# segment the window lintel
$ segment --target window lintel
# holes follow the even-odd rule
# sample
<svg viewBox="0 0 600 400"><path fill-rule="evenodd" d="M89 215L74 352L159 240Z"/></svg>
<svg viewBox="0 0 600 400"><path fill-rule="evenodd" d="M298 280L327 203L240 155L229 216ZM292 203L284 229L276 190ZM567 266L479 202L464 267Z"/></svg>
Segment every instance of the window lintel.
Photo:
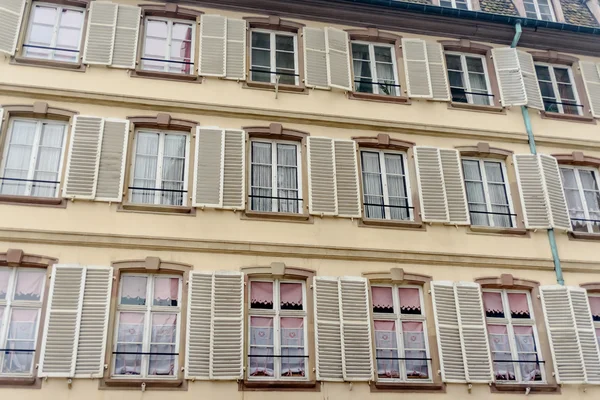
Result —
<svg viewBox="0 0 600 400"><path fill-rule="evenodd" d="M368 137L352 137L359 147L375 148L380 149L398 150L405 151L413 147L416 143L396 139L392 139L388 134L381 133L376 136Z"/></svg>
<svg viewBox="0 0 600 400"><path fill-rule="evenodd" d="M473 146L458 146L454 148L459 151L462 156L468 156L489 158L506 159L514 153L510 150L504 149L489 146L489 143L484 142L480 142Z"/></svg>
<svg viewBox="0 0 600 400"><path fill-rule="evenodd" d="M75 7L88 8L92 0L42 0L38 2L41 3L45 3L54 4L58 6L66 6ZM36 3L35 1L34 4Z"/></svg>
<svg viewBox="0 0 600 400"><path fill-rule="evenodd" d="M464 53L471 53L483 55L487 55L489 51L493 48L490 46L475 42L473 42L467 39L461 39L459 40L440 40L439 43L443 46L444 50L449 51L454 51Z"/></svg>
<svg viewBox="0 0 600 400"><path fill-rule="evenodd" d="M272 30L286 31L290 32L297 33L305 26L305 24L283 19L277 16L270 16L268 17L244 17L243 19L247 21L247 23L250 28L258 28Z"/></svg>
<svg viewBox="0 0 600 400"><path fill-rule="evenodd" d="M369 27L365 29L348 29L346 30L351 40L358 40L372 42L388 43L389 44L400 45L402 37L398 35L387 32L383 32L376 28L372 27Z"/></svg>
<svg viewBox="0 0 600 400"><path fill-rule="evenodd" d="M578 166L600 167L600 158L589 156L587 156L582 152L575 151L570 154L553 154L552 156L556 158L559 164L580 165Z"/></svg>
<svg viewBox="0 0 600 400"><path fill-rule="evenodd" d="M142 8L142 15L147 16L158 16L162 17L184 19L195 20L205 13L204 12L187 8L180 7L176 4L170 3L161 5L151 4L143 4L139 6Z"/></svg>
<svg viewBox="0 0 600 400"><path fill-rule="evenodd" d="M530 291L538 287L540 283L536 281L516 278L511 274L503 274L498 277L484 277L475 279L475 283L480 284L482 288L497 289L518 289Z"/></svg>
<svg viewBox="0 0 600 400"><path fill-rule="evenodd" d="M192 131L200 124L195 121L172 118L170 114L166 113L158 113L155 117L149 116L140 116L126 117L133 124L135 128L149 128L160 129L177 130Z"/></svg>
<svg viewBox="0 0 600 400"><path fill-rule="evenodd" d="M600 282L591 282L593 283L589 283L581 284L580 286L588 291L588 293L600 294Z"/></svg>
<svg viewBox="0 0 600 400"><path fill-rule="evenodd" d="M189 264L170 262L165 262L157 257L151 257L149 256L142 260L125 260L112 262L112 267L121 273L126 272L165 273L173 273L182 275L192 270L193 266Z"/></svg>
<svg viewBox="0 0 600 400"><path fill-rule="evenodd" d="M248 278L260 277L279 278L286 278L304 280L309 280L315 276L316 272L312 270L298 267L288 267L282 262L274 262L267 266L262 266L242 267L241 270Z"/></svg>
<svg viewBox="0 0 600 400"><path fill-rule="evenodd" d="M432 277L427 275L412 273L406 273L403 268L392 268L387 272L371 272L362 274L370 283L379 282L391 282L397 284L411 284L423 286L431 281Z"/></svg>
<svg viewBox="0 0 600 400"><path fill-rule="evenodd" d="M31 105L2 105L1 107L4 109L8 116L16 116L40 119L51 119L68 121L79 112L66 109L51 107L45 102L36 101Z"/></svg>
<svg viewBox="0 0 600 400"><path fill-rule="evenodd" d="M297 141L301 141L311 135L307 132L297 130L284 128L281 123L272 123L268 126L260 127L256 126L244 127L241 128L246 131L249 137L258 138L274 139Z"/></svg>
<svg viewBox="0 0 600 400"><path fill-rule="evenodd" d="M21 267L47 268L57 263L58 259L51 257L39 255L27 254L21 249L9 249L4 253L0 253L0 266Z"/></svg>
<svg viewBox="0 0 600 400"><path fill-rule="evenodd" d="M533 56L534 61L539 62L544 62L552 64L561 64L571 66L580 60L576 57L571 56L552 50L545 51L532 51L528 52Z"/></svg>

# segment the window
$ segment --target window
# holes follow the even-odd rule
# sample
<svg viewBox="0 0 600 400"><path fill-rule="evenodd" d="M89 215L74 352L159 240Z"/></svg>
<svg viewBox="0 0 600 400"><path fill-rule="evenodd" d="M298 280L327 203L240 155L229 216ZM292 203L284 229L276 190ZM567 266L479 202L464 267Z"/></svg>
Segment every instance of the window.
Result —
<svg viewBox="0 0 600 400"><path fill-rule="evenodd" d="M595 327L596 336L599 344L600 344L600 294L590 294L589 297L590 306L593 319Z"/></svg>
<svg viewBox="0 0 600 400"><path fill-rule="evenodd" d="M189 152L189 134L180 132L168 132L145 130L139 130L136 137L134 160L134 167L131 190L131 201L135 203L164 205L183 206L187 205L188 167L187 159Z"/></svg>
<svg viewBox="0 0 600 400"><path fill-rule="evenodd" d="M177 276L150 274L122 274L116 320L116 329L113 350L114 357L113 376L129 376L159 378L176 378L179 370L178 361L179 349L181 301L181 278Z"/></svg>
<svg viewBox="0 0 600 400"><path fill-rule="evenodd" d="M471 8L470 1L468 0L440 0L440 6L459 9L468 10Z"/></svg>
<svg viewBox="0 0 600 400"><path fill-rule="evenodd" d="M194 61L195 31L195 25L192 21L178 20L174 20L156 17L147 17L145 20L145 27L144 48L142 58L141 56L143 70L183 74L195 74Z"/></svg>
<svg viewBox="0 0 600 400"><path fill-rule="evenodd" d="M79 55L81 46L85 9L75 7L59 6L51 4L35 3L32 8L27 34L24 45L24 56L27 57L75 63L79 61Z"/></svg>
<svg viewBox="0 0 600 400"><path fill-rule="evenodd" d="M462 162L466 189L471 221L472 225L499 227L514 227L516 223L512 210L510 194L504 162L487 160L462 158Z"/></svg>
<svg viewBox="0 0 600 400"><path fill-rule="evenodd" d="M594 233L600 233L600 190L598 186L598 181L597 170L589 168L560 166L561 175L572 227L574 231Z"/></svg>
<svg viewBox="0 0 600 400"><path fill-rule="evenodd" d="M302 213L301 172L299 161L300 157L300 146L295 142L265 141L252 140L251 145L251 181L250 200L251 210L269 212Z"/></svg>
<svg viewBox="0 0 600 400"><path fill-rule="evenodd" d="M400 96L400 87L398 82L395 51L393 45L385 44L377 44L354 41L352 43L352 53L355 84L355 91L376 94L396 96Z"/></svg>
<svg viewBox="0 0 600 400"><path fill-rule="evenodd" d="M530 294L526 292L509 290L484 290L483 299L487 322L487 327L496 381L517 382L531 382L544 380L540 357L539 340L532 308Z"/></svg>
<svg viewBox="0 0 600 400"><path fill-rule="evenodd" d="M58 196L63 157L66 128L66 123L54 121L15 118L10 121L3 157L0 179L0 194L9 195L44 197L54 197Z"/></svg>
<svg viewBox="0 0 600 400"><path fill-rule="evenodd" d="M413 216L410 198L410 189L408 182L405 153L388 152L373 150L362 150L361 157L365 213L367 218L398 220L412 220Z"/></svg>
<svg viewBox="0 0 600 400"><path fill-rule="evenodd" d="M490 90L490 86L485 57L481 55L454 53L446 52L445 58L448 71L448 76L453 102L467 103L481 105L493 105L493 96Z"/></svg>
<svg viewBox="0 0 600 400"><path fill-rule="evenodd" d="M249 362L248 375L249 379L279 379L304 380L308 378L307 370L308 350L307 346L306 295L305 282L296 281L268 280L251 280L250 285L250 301L249 348L248 352Z"/></svg>
<svg viewBox="0 0 600 400"><path fill-rule="evenodd" d="M291 33L256 30L251 31L251 80L257 82L278 83L290 85L299 85L297 36Z"/></svg>
<svg viewBox="0 0 600 400"><path fill-rule="evenodd" d="M373 317L374 321L377 373L379 380L409 381L424 380L431 381L430 369L431 369L425 318L423 311L423 299L422 288L417 286L378 285L372 287Z"/></svg>
<svg viewBox="0 0 600 400"><path fill-rule="evenodd" d="M578 97L573 77L571 68L567 66L556 66L544 64L536 64L535 66L539 84L544 103L545 110L549 112L554 112L564 114L568 114L581 115L583 108L579 103Z"/></svg>
<svg viewBox="0 0 600 400"><path fill-rule="evenodd" d="M0 346L3 350L0 354L0 376L31 376L33 372L34 357L37 341L38 326L41 312L45 284L46 270L29 268L14 268L0 267Z"/></svg>
<svg viewBox="0 0 600 400"><path fill-rule="evenodd" d="M555 21L555 19L550 0L523 0L524 5L527 19L528 18L549 21Z"/></svg>

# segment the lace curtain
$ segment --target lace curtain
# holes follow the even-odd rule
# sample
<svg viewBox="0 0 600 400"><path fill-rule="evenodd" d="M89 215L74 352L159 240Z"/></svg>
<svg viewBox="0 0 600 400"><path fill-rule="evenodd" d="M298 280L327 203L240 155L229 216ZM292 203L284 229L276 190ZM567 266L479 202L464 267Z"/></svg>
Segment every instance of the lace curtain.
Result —
<svg viewBox="0 0 600 400"><path fill-rule="evenodd" d="M121 304L126 305L145 305L147 293L146 292L147 288L147 284L148 278L144 276L127 276L122 276L121 293Z"/></svg>
<svg viewBox="0 0 600 400"><path fill-rule="evenodd" d="M281 364L281 376L305 376L304 339L304 323L303 318L289 318L285 317L281 319L281 356L280 360Z"/></svg>
<svg viewBox="0 0 600 400"><path fill-rule="evenodd" d="M250 322L250 353L249 351L250 376L274 376L274 359L273 322L273 318L261 317L251 317Z"/></svg>
<svg viewBox="0 0 600 400"><path fill-rule="evenodd" d="M396 325L394 321L374 321L375 333L377 366L378 376L381 378L399 378L400 370L398 357L399 356L396 332Z"/></svg>
<svg viewBox="0 0 600 400"><path fill-rule="evenodd" d="M425 379L429 377L428 370L428 363L426 359L426 345L422 322L402 322L403 336L406 362L405 362L407 379Z"/></svg>
<svg viewBox="0 0 600 400"><path fill-rule="evenodd" d="M122 353L124 352L129 354L115 354L115 374L120 375L141 375L142 354L138 354L143 351L143 343L145 319L145 313L121 312L119 316L119 322L117 334L117 338L116 353Z"/></svg>
<svg viewBox="0 0 600 400"><path fill-rule="evenodd" d="M6 299L6 297L8 290L8 281L11 273L11 269L5 268L0 267L0 300L2 300Z"/></svg>
<svg viewBox="0 0 600 400"><path fill-rule="evenodd" d="M17 309L13 308L10 317L6 342L6 349L35 350L35 337L37 329L38 313L39 309ZM4 361L2 367L2 373L30 373L32 367L34 356L34 352L18 351L20 352L12 352L6 351L4 354ZM3 311L0 311L0 318L2 318Z"/></svg>
<svg viewBox="0 0 600 400"><path fill-rule="evenodd" d="M152 327L150 349L150 353L161 353L160 355L154 354L149 356L148 374L162 376L175 374L176 354L177 314L152 313Z"/></svg>
<svg viewBox="0 0 600 400"><path fill-rule="evenodd" d="M535 340L532 326L514 326L515 340L517 348L517 353L516 358L512 355L508 334L508 327L504 325L488 325L489 340L494 362L494 372L497 380L516 380L515 365L520 369L521 377L523 381L532 381L541 380L540 364L539 366ZM517 364L513 360L519 361Z"/></svg>

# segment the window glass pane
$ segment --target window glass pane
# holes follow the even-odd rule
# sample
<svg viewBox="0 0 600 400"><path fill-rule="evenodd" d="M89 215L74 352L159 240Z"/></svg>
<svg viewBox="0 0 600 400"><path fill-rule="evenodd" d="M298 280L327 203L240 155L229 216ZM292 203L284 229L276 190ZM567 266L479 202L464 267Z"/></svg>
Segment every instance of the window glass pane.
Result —
<svg viewBox="0 0 600 400"><path fill-rule="evenodd" d="M295 68L295 57L294 53L280 52L278 51L276 54L276 65L278 72L282 72L287 73L294 74ZM285 71L289 69L291 71ZM279 71L280 69L283 71Z"/></svg>
<svg viewBox="0 0 600 400"><path fill-rule="evenodd" d="M598 296L591 296L590 295L589 300L591 311L594 321L600 322L600 297Z"/></svg>
<svg viewBox="0 0 600 400"><path fill-rule="evenodd" d="M465 180L482 181L481 170L480 172L479 162L474 160L462 160L464 176Z"/></svg>
<svg viewBox="0 0 600 400"><path fill-rule="evenodd" d="M22 179L27 179L32 155L32 149L36 131L37 123L32 121L15 120L12 125L12 129L6 155L5 167L3 173L3 178ZM2 180L0 183L0 193L10 195L25 195L26 182L20 181Z"/></svg>
<svg viewBox="0 0 600 400"><path fill-rule="evenodd" d="M469 72L484 73L484 68L482 59L478 57L465 57L467 68Z"/></svg>
<svg viewBox="0 0 600 400"><path fill-rule="evenodd" d="M492 356L495 379L501 381L512 381L516 380L516 377L512 355L509 342L507 326L501 325L488 325L489 340Z"/></svg>
<svg viewBox="0 0 600 400"><path fill-rule="evenodd" d="M447 68L450 70L462 71L461 57L459 55L447 54L445 55L446 59Z"/></svg>
<svg viewBox="0 0 600 400"><path fill-rule="evenodd" d="M251 180L251 209L259 211L273 211L272 192L272 152L271 143L259 142L253 141L251 155L252 162L251 171Z"/></svg>
<svg viewBox="0 0 600 400"><path fill-rule="evenodd" d="M143 345L144 329L145 317L144 313L120 312L119 317L115 361L115 375L141 375L141 369Z"/></svg>
<svg viewBox="0 0 600 400"><path fill-rule="evenodd" d="M560 169L564 188L571 188L576 189L577 187L576 179L574 170L570 168L562 168Z"/></svg>
<svg viewBox="0 0 600 400"><path fill-rule="evenodd" d="M379 94L390 95L396 95L396 91L395 82L395 74L394 69L392 64L377 63L376 66L377 82L379 83L378 88Z"/></svg>
<svg viewBox="0 0 600 400"><path fill-rule="evenodd" d="M46 271L43 269L17 269L17 279L14 296L14 301L40 301L43 288L45 283Z"/></svg>
<svg viewBox="0 0 600 400"><path fill-rule="evenodd" d="M182 135L169 134L164 136L164 152L162 172L162 183L161 200L161 204L174 205L183 205L184 198L185 194L184 190L186 153L186 136Z"/></svg>
<svg viewBox="0 0 600 400"><path fill-rule="evenodd" d="M595 174L593 171L580 169L579 174L581 181L583 189L589 190L593 190L598 191L598 186L596 181Z"/></svg>
<svg viewBox="0 0 600 400"><path fill-rule="evenodd" d="M177 322L177 314L154 313L152 316L152 325L150 349L150 353L162 353L160 354L153 354L149 356L148 375L161 376L171 376L175 374L177 354L176 353Z"/></svg>
<svg viewBox="0 0 600 400"><path fill-rule="evenodd" d="M527 295L524 293L508 293L508 300L512 318L517 318L521 319L526 318L531 318L530 313Z"/></svg>
<svg viewBox="0 0 600 400"><path fill-rule="evenodd" d="M293 36L281 35L275 35L276 46L276 50L279 50L293 52L294 50L294 38Z"/></svg>
<svg viewBox="0 0 600 400"><path fill-rule="evenodd" d="M353 43L352 44L352 51L353 59L358 60L364 60L369 61L370 59L369 46L365 44Z"/></svg>
<svg viewBox="0 0 600 400"><path fill-rule="evenodd" d="M0 267L0 300L2 300L6 299L7 294L8 290L8 283L11 273L12 270L8 268Z"/></svg>
<svg viewBox="0 0 600 400"><path fill-rule="evenodd" d="M13 309L11 313L6 342L6 349L31 350L35 350L35 341L37 328L37 324L39 309ZM2 373L30 373L31 371L35 352L21 351L16 352L4 351L4 361L2 368Z"/></svg>
<svg viewBox="0 0 600 400"><path fill-rule="evenodd" d="M392 64L393 62L392 53L392 49L389 47L374 46L375 61L378 62L382 62Z"/></svg>
<svg viewBox="0 0 600 400"><path fill-rule="evenodd" d="M549 69L547 66L539 65L535 65L536 73L539 80L547 81L551 81L551 78Z"/></svg>
<svg viewBox="0 0 600 400"><path fill-rule="evenodd" d="M497 292L489 292L483 291L483 298L484 306L486 313L486 317L504 318L505 316L504 310L503 306L501 293Z"/></svg>
<svg viewBox="0 0 600 400"><path fill-rule="evenodd" d="M429 379L428 364L426 350L425 337L422 322L402 322L402 326L405 354L405 366L407 379Z"/></svg>
<svg viewBox="0 0 600 400"><path fill-rule="evenodd" d="M4 306L0 306L0 332L2 331L4 322L4 315L6 307Z"/></svg>
<svg viewBox="0 0 600 400"><path fill-rule="evenodd" d="M148 20L146 26L146 36L148 37L161 38L166 39L168 35L168 22L159 20Z"/></svg>
<svg viewBox="0 0 600 400"><path fill-rule="evenodd" d="M252 316L250 319L250 343L249 360L250 368L249 375L256 377L270 377L274 376L274 361L273 322L273 318L261 317L256 317Z"/></svg>
<svg viewBox="0 0 600 400"><path fill-rule="evenodd" d="M34 9L33 22L37 24L52 25L56 24L57 12L57 7L52 7L36 5Z"/></svg>
<svg viewBox="0 0 600 400"><path fill-rule="evenodd" d="M595 330L598 343L600 344L600 328L596 328L596 330Z"/></svg>
<svg viewBox="0 0 600 400"><path fill-rule="evenodd" d="M421 314L421 304L420 293L418 288L399 288L399 295L401 314Z"/></svg>
<svg viewBox="0 0 600 400"><path fill-rule="evenodd" d="M126 275L122 277L121 295L120 304L127 305L146 305L146 293L148 277L144 276Z"/></svg>
<svg viewBox="0 0 600 400"><path fill-rule="evenodd" d="M41 181L56 182L58 183L47 183L37 182L32 184L32 196L47 197L55 197L58 185L59 177L64 138L65 126L61 124L42 123L42 129L33 179Z"/></svg>
<svg viewBox="0 0 600 400"><path fill-rule="evenodd" d="M77 28L81 28L83 24L83 15L84 15L83 11L79 11L70 9L63 9L61 15L60 26L63 27Z"/></svg>
<svg viewBox="0 0 600 400"><path fill-rule="evenodd" d="M541 368L538 357L536 341L533 332L533 327L529 326L515 326L514 328L516 347L517 345L518 359L521 361L532 361L530 362L520 362L519 365L522 380L527 382L530 381L542 381Z"/></svg>
<svg viewBox="0 0 600 400"><path fill-rule="evenodd" d="M280 305L282 310L303 310L303 287L301 283L280 283Z"/></svg>
<svg viewBox="0 0 600 400"><path fill-rule="evenodd" d="M372 286L372 292L373 312L384 313L394 313L393 302L392 287L384 287Z"/></svg>
<svg viewBox="0 0 600 400"><path fill-rule="evenodd" d="M384 156L385 166L387 174L386 175L389 204L388 208L391 219L400 220L406 220L410 219L410 212L407 193L406 192L406 185L404 171L403 155L395 154L385 153ZM399 206L397 207L390 207L392 206Z"/></svg>
<svg viewBox="0 0 600 400"><path fill-rule="evenodd" d="M377 369L378 377L381 378L400 378L399 356L396 331L396 325L394 321L374 321L375 335Z"/></svg>
<svg viewBox="0 0 600 400"><path fill-rule="evenodd" d="M296 213L301 212L300 201L292 199L299 199L298 184L297 151L297 146L288 144L277 144L277 182L278 190L277 197L278 211L283 212Z"/></svg>
<svg viewBox="0 0 600 400"><path fill-rule="evenodd" d="M444 0L440 0L440 6L442 7L446 7L453 8L452 2L450 1Z"/></svg>
<svg viewBox="0 0 600 400"><path fill-rule="evenodd" d="M380 164L379 157L379 153L362 151L361 153L361 157L363 176L363 185L365 209L367 218L375 218L380 219L385 218L385 207L376 206L378 204L384 205L383 188L383 184L381 178Z"/></svg>
<svg viewBox="0 0 600 400"><path fill-rule="evenodd" d="M306 359L304 356L305 352L304 345L304 318L281 318L281 376L284 377L304 377L306 369L305 364Z"/></svg>
<svg viewBox="0 0 600 400"><path fill-rule="evenodd" d="M269 33L257 32L252 32L252 47L255 48L270 49L270 35Z"/></svg>
<svg viewBox="0 0 600 400"><path fill-rule="evenodd" d="M178 298L179 300L179 278L168 278L154 277L154 292L153 305L158 306L173 306L175 307L179 305Z"/></svg>
<svg viewBox="0 0 600 400"><path fill-rule="evenodd" d="M160 134L151 132L139 132L137 136L136 153L135 158L133 187L140 188L156 188L156 179L158 160L158 153ZM132 201L136 203L148 203L153 204L155 201L155 190L142 190L136 189L132 191Z"/></svg>
<svg viewBox="0 0 600 400"><path fill-rule="evenodd" d="M565 68L553 67L556 80L559 83L565 83L570 84L571 82L569 72L569 70Z"/></svg>
<svg viewBox="0 0 600 400"><path fill-rule="evenodd" d="M251 281L251 308L269 309L273 309L273 282L267 282Z"/></svg>

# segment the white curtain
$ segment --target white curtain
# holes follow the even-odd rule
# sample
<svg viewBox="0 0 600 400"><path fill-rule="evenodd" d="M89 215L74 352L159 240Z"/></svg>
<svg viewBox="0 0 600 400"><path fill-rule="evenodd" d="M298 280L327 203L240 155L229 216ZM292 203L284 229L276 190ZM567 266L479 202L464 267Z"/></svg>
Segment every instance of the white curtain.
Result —
<svg viewBox="0 0 600 400"><path fill-rule="evenodd" d="M399 154L390 154L386 153L384 156L385 165L388 196L390 206L397 206L408 207L404 208L388 207L390 218L396 220L406 220L410 219L410 212L405 183L405 174L404 169L403 156Z"/></svg>
<svg viewBox="0 0 600 400"><path fill-rule="evenodd" d="M146 293L148 277L144 276L126 275L122 277L120 304L127 305L145 305L147 293Z"/></svg>
<svg viewBox="0 0 600 400"><path fill-rule="evenodd" d="M510 347L507 327L502 325L488 325L489 339L491 349L494 368L494 372L496 380L516 380L513 359Z"/></svg>
<svg viewBox="0 0 600 400"><path fill-rule="evenodd" d="M272 377L274 374L274 352L273 331L273 318L259 317L251 317L249 362L250 366L250 376L267 376Z"/></svg>
<svg viewBox="0 0 600 400"><path fill-rule="evenodd" d="M529 326L515 326L514 328L518 357L519 361L532 361L531 363L527 362L521 362L519 363L522 379L525 381L532 381L541 380L541 375L540 366L537 362L538 359L535 338L533 334L533 328Z"/></svg>
<svg viewBox="0 0 600 400"><path fill-rule="evenodd" d="M466 186L467 198L469 205L471 220L472 225L486 226L490 225L487 213L486 215L487 210L482 177L478 161L470 160L463 160L463 165L464 177Z"/></svg>
<svg viewBox="0 0 600 400"><path fill-rule="evenodd" d="M155 188L156 184L156 179L158 160L159 140L160 136L158 133L146 132L139 132L137 136L136 154L135 158L133 186L139 188ZM150 204L154 204L155 200L155 190L144 190L134 189L132 192L132 202L137 203Z"/></svg>
<svg viewBox="0 0 600 400"><path fill-rule="evenodd" d="M371 63L369 49L368 45L364 44L352 43L353 66L355 79L363 82L355 82L355 91L360 92L373 93L374 91L372 83Z"/></svg>
<svg viewBox="0 0 600 400"><path fill-rule="evenodd" d="M158 193L161 197L161 204L178 206L183 205L183 200L186 193L180 191L185 190L184 184L185 174L186 148L186 136L182 135L170 135L168 134L164 136L164 150L162 174L162 189L173 190L175 192L164 191Z"/></svg>
<svg viewBox="0 0 600 400"><path fill-rule="evenodd" d="M278 192L277 197L289 199L296 199L299 197L298 188L297 155L297 149L296 145L284 144L277 144L277 182ZM285 200L281 199L277 201L279 212L295 213L299 213L299 201L295 200Z"/></svg>
<svg viewBox="0 0 600 400"><path fill-rule="evenodd" d="M491 211L497 213L511 214L506 189L505 181L501 164L499 162L485 161L484 163L491 205ZM510 215L492 215L494 226L507 227L512 227L512 219Z"/></svg>
<svg viewBox="0 0 600 400"><path fill-rule="evenodd" d="M15 288L14 299L16 301L40 301L43 287L45 283L46 271L39 269L19 269L17 275L17 280Z"/></svg>
<svg viewBox="0 0 600 400"><path fill-rule="evenodd" d="M481 58L471 57L464 57L467 65L467 71L472 93L480 93L483 95L471 94L474 104L486 105L490 104L488 95L488 91L485 72Z"/></svg>
<svg viewBox="0 0 600 400"><path fill-rule="evenodd" d="M8 289L8 281L10 277L12 271L13 270L8 268L0 267L0 300L2 300L6 299L6 297ZM0 320L1 322L1 317Z"/></svg>
<svg viewBox="0 0 600 400"><path fill-rule="evenodd" d="M157 375L162 376L175 374L176 358L177 358L176 351L177 323L177 314L152 313L152 325L150 349L150 353L162 353L149 355L149 366L148 375Z"/></svg>
<svg viewBox="0 0 600 400"><path fill-rule="evenodd" d="M280 360L281 366L281 376L305 376L304 339L304 329L303 318L281 318L281 356Z"/></svg>
<svg viewBox="0 0 600 400"><path fill-rule="evenodd" d="M31 350L35 349L35 339L39 309L19 309L13 308L10 317L10 321L8 327L8 333L6 343L6 349ZM23 351L11 352L4 352L4 361L2 368L2 373L30 373L32 367L34 356L34 352Z"/></svg>
<svg viewBox="0 0 600 400"><path fill-rule="evenodd" d="M7 150L5 167L2 178L27 179L31 161L37 122L16 120L13 123ZM24 195L27 187L27 183L18 181L2 180L0 183L0 193L7 195Z"/></svg>
<svg viewBox="0 0 600 400"><path fill-rule="evenodd" d="M380 204L383 206L369 205L365 206L365 209L367 218L381 219L385 218L385 213L383 191L383 186L380 167L379 153L362 151L361 154L362 162L363 180L364 202L366 204Z"/></svg>
<svg viewBox="0 0 600 400"><path fill-rule="evenodd" d="M42 130L38 149L37 160L33 177L34 180L41 180L58 182L60 178L59 175L65 128L63 124L57 124L43 123ZM55 197L58 183L32 183L32 196L45 197Z"/></svg>
<svg viewBox="0 0 600 400"><path fill-rule="evenodd" d="M395 83L395 74L392 57L391 48L385 47L374 46L375 61L377 80L378 83L386 83L394 85ZM379 94L394 95L396 94L396 86L380 85L378 86Z"/></svg>
<svg viewBox="0 0 600 400"><path fill-rule="evenodd" d="M571 218L582 219L586 218L582 200L580 194L575 175L575 170L570 168L561 168L561 172L564 191ZM588 230L586 221L580 220L571 220L573 230L587 232Z"/></svg>
<svg viewBox="0 0 600 400"><path fill-rule="evenodd" d="M395 323L391 321L375 321L375 328L376 350L378 376L381 378L399 378L400 376L399 355L395 327Z"/></svg>
<svg viewBox="0 0 600 400"><path fill-rule="evenodd" d="M273 210L272 201L272 171L272 152L271 143L259 142L252 142L252 173L251 192L252 196L258 196L251 198L251 209L257 211L262 211L269 212Z"/></svg>
<svg viewBox="0 0 600 400"><path fill-rule="evenodd" d="M425 337L423 329L423 324L420 322L403 322L402 325L405 355L405 362L407 379L424 379L429 377L428 370L428 362L426 359L427 355L426 350Z"/></svg>
<svg viewBox="0 0 600 400"><path fill-rule="evenodd" d="M141 375L142 354L138 354L143 351L143 339L144 333L145 313L121 312L119 316L119 322L117 334L117 344L116 349L117 353L122 352L131 353L133 354L116 354L115 361L115 375Z"/></svg>

